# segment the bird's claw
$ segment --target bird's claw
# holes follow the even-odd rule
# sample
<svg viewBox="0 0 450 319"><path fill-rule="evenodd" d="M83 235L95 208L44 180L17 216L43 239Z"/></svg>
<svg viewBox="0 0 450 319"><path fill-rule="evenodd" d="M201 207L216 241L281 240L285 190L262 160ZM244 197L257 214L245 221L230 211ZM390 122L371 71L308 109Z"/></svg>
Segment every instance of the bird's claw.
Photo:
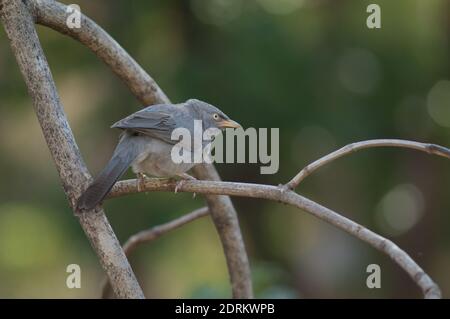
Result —
<svg viewBox="0 0 450 319"><path fill-rule="evenodd" d="M177 193L178 191L183 185L186 181L191 181L198 180L191 175L184 173L179 175L178 176L182 178L181 180L177 181L174 192ZM192 199L196 197L196 193L194 191Z"/></svg>
<svg viewBox="0 0 450 319"><path fill-rule="evenodd" d="M178 181L177 181L174 192L175 194L179 191L177 190L180 189L183 185L186 180L180 180Z"/></svg>

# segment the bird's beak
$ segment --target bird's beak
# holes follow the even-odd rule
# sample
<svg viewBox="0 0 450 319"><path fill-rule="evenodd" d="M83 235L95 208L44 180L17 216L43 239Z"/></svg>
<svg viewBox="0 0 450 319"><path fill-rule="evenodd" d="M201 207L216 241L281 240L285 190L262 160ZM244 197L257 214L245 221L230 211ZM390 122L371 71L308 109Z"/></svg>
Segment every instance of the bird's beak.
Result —
<svg viewBox="0 0 450 319"><path fill-rule="evenodd" d="M238 123L237 122L230 119L231 120L223 120L218 123L218 126L221 128L242 128L242 126Z"/></svg>

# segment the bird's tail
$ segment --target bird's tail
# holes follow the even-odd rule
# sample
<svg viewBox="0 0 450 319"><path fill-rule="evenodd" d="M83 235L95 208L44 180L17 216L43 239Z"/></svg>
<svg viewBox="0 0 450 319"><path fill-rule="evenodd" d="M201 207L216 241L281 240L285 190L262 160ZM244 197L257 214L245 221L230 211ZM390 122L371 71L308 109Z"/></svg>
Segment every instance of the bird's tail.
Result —
<svg viewBox="0 0 450 319"><path fill-rule="evenodd" d="M124 132L116 148L112 157L106 166L81 196L78 200L77 205L77 209L80 211L86 211L91 210L103 200L109 192L115 183L125 172L139 153L139 149L137 139L127 132Z"/></svg>

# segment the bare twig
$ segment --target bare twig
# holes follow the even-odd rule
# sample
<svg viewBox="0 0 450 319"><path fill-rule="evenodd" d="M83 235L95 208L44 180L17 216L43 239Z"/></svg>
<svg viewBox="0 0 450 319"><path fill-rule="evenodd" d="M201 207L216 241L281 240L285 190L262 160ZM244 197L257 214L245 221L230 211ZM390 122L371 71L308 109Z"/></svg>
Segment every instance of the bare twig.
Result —
<svg viewBox="0 0 450 319"><path fill-rule="evenodd" d="M163 235L168 233L184 225L200 218L208 215L209 211L208 207L202 207L182 216L175 219L171 221L151 228L146 230L141 231L133 235L127 240L123 246L124 252L128 258L134 250L141 244L150 242L157 239ZM103 297L105 299L113 297L110 287L109 281L105 280L103 287L102 299Z"/></svg>
<svg viewBox="0 0 450 319"><path fill-rule="evenodd" d="M321 167L339 158L362 149L381 147L396 147L413 149L440 156L450 158L450 149L435 144L423 143L408 140L390 139L377 139L373 140L370 140L352 143L345 146L311 163L304 168L292 179L285 186L290 189L294 189L308 176Z"/></svg>
<svg viewBox="0 0 450 319"><path fill-rule="evenodd" d="M190 222L200 218L208 215L209 211L208 207L202 207L182 216L164 224L153 227L147 230L140 231L140 232L130 237L123 246L124 252L128 256L136 249L138 245L152 241L160 237L165 234L174 230Z"/></svg>
<svg viewBox="0 0 450 319"><path fill-rule="evenodd" d="M90 49L120 77L138 99L145 105L171 102L155 82L136 62L114 39L93 21L82 14L81 29L69 28L66 24L67 13L66 12L67 6L52 0L35 0L31 2L37 23L50 27L79 41ZM226 258L232 289L233 298L253 298L250 269L248 259L240 229L236 212L230 198L226 196L206 196L206 199L216 228L219 234ZM214 166L200 165L193 170L198 179L221 180Z"/></svg>
<svg viewBox="0 0 450 319"><path fill-rule="evenodd" d="M34 22L23 0L0 0L0 16L18 64L24 78L45 138L60 176L64 190L71 206L74 210L76 200L90 180L90 176L81 157L65 115L47 62L34 27ZM102 209L77 216L81 225L99 258L101 264L107 274L117 296L121 298L144 298L143 294L120 245Z"/></svg>
<svg viewBox="0 0 450 319"><path fill-rule="evenodd" d="M315 216L327 222L369 244L387 255L403 269L421 289L425 298L441 298L440 289L433 281L410 256L391 241L377 234L355 222L331 210L284 187L245 183L227 182L205 181L198 180L196 181L187 181L178 188L178 192L190 192L197 193L236 196L267 199L294 206ZM177 183L175 181L155 179L146 179L142 187L140 192L159 191L174 191ZM138 192L135 180L127 180L116 183L109 197L117 197Z"/></svg>

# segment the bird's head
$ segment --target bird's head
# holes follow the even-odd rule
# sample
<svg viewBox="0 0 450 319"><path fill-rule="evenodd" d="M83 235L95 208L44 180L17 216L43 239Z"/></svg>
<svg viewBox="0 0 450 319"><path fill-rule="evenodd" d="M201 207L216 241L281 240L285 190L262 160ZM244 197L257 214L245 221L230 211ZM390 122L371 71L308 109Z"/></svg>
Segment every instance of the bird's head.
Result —
<svg viewBox="0 0 450 319"><path fill-rule="evenodd" d="M241 128L241 125L235 121L230 119L227 115L217 108L212 105L202 101L195 99L191 99L186 102L186 107L191 108L196 114L195 118L201 119L205 130L211 128L217 128L221 130L228 128Z"/></svg>

